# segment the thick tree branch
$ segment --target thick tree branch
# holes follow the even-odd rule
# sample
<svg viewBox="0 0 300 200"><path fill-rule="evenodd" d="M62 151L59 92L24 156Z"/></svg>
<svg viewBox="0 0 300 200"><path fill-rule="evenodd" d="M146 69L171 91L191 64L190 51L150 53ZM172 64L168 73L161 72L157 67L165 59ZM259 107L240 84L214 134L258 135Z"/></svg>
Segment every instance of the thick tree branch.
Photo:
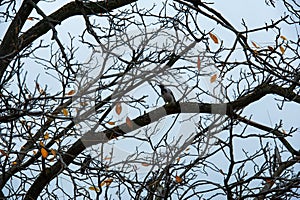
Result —
<svg viewBox="0 0 300 200"><path fill-rule="evenodd" d="M137 0L115 0L111 1L91 2L79 2L75 1L67 4L47 17L47 18L42 20L23 34L22 35L18 37L19 30L15 33L12 28L21 27L16 25L14 21L13 21L0 47L0 77L2 77L7 67L12 59L22 50L36 40L36 39L45 34L53 27L59 24L66 19L70 17L82 14L82 9L84 9L85 13L89 15L103 13L105 13L129 4L134 2ZM31 10L30 10L25 13L19 13L22 17L22 26L26 20L32 9L32 6L30 6ZM27 16L24 21L23 16ZM16 21L20 18L15 17ZM35 0L34 3L38 3ZM19 38L16 40L17 37Z"/></svg>
<svg viewBox="0 0 300 200"><path fill-rule="evenodd" d="M66 159L63 164L59 161L53 166L46 170L52 173L41 172L40 176L36 179L34 183L28 191L26 199L29 199L33 197L37 197L42 190L49 182L47 182L51 180L57 176L64 169L63 167L71 163L82 151L91 146L97 144L101 143L105 143L112 139L125 135L130 132L136 130L140 128L156 121L168 115L176 114L181 113L208 113L225 115L233 117L236 117L234 112L239 110L260 99L268 94L273 94L275 93L273 85L269 85L268 83L264 83L259 86L251 93L236 100L230 103L224 104L219 104L197 103L196 102L168 104L136 118L132 120L132 125L124 124L117 126L112 129L106 130L100 133L88 132L69 149L66 153L64 157L68 158ZM294 150L293 151L296 155L300 153ZM81 148L77 148L78 145ZM262 130L271 131L264 129Z"/></svg>

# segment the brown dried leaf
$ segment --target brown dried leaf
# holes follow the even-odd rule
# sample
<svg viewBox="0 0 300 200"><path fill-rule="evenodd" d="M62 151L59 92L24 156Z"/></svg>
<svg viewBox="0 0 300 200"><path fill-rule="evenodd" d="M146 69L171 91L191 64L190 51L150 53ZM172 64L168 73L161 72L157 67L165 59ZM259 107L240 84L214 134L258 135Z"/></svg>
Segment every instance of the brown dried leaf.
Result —
<svg viewBox="0 0 300 200"><path fill-rule="evenodd" d="M56 150L52 149L51 150L51 154L55 156L56 156Z"/></svg>
<svg viewBox="0 0 300 200"><path fill-rule="evenodd" d="M177 175L175 177L177 183L181 183L183 181L181 177Z"/></svg>
<svg viewBox="0 0 300 200"><path fill-rule="evenodd" d="M285 50L283 46L280 46L280 50L283 55L285 52Z"/></svg>
<svg viewBox="0 0 300 200"><path fill-rule="evenodd" d="M88 188L93 191L99 192L101 190L97 187L91 186Z"/></svg>
<svg viewBox="0 0 300 200"><path fill-rule="evenodd" d="M212 75L210 79L210 83L211 83L215 82L217 78L217 74L213 74L215 75Z"/></svg>
<svg viewBox="0 0 300 200"><path fill-rule="evenodd" d="M133 124L132 120L128 117L126 117L126 123L128 127L132 129L133 128Z"/></svg>
<svg viewBox="0 0 300 200"><path fill-rule="evenodd" d="M197 66L199 72L200 71L201 63L200 56L198 56L197 62Z"/></svg>
<svg viewBox="0 0 300 200"><path fill-rule="evenodd" d="M261 48L253 41L251 42L254 47L258 49L259 48Z"/></svg>
<svg viewBox="0 0 300 200"><path fill-rule="evenodd" d="M44 135L44 139L46 140L49 139L49 133L47 131Z"/></svg>
<svg viewBox="0 0 300 200"><path fill-rule="evenodd" d="M214 43L218 44L219 42L217 36L210 32L209 34L210 38L214 41Z"/></svg>
<svg viewBox="0 0 300 200"><path fill-rule="evenodd" d="M65 95L72 95L76 93L76 91L75 90L71 90Z"/></svg>
<svg viewBox="0 0 300 200"><path fill-rule="evenodd" d="M282 35L279 37L283 39L283 40L287 40L288 39L284 36Z"/></svg>
<svg viewBox="0 0 300 200"><path fill-rule="evenodd" d="M115 125L115 122L110 121L106 123L110 124L108 125Z"/></svg>
<svg viewBox="0 0 300 200"><path fill-rule="evenodd" d="M115 110L118 115L120 115L122 111L122 108L121 103L117 102L119 103L116 103L116 106Z"/></svg>

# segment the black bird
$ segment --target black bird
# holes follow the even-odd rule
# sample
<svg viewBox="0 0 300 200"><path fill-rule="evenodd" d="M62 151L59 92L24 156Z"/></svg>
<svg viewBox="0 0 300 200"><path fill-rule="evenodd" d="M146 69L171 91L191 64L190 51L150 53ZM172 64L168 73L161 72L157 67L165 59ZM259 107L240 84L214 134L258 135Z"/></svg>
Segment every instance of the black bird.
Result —
<svg viewBox="0 0 300 200"><path fill-rule="evenodd" d="M161 84L159 85L158 85L161 89L161 95L166 104L172 103L176 102L175 98L171 90L163 85Z"/></svg>
<svg viewBox="0 0 300 200"><path fill-rule="evenodd" d="M82 164L81 165L81 170L80 168L81 174L84 174L86 170L86 169L90 164L90 163L92 160L91 155L87 155Z"/></svg>

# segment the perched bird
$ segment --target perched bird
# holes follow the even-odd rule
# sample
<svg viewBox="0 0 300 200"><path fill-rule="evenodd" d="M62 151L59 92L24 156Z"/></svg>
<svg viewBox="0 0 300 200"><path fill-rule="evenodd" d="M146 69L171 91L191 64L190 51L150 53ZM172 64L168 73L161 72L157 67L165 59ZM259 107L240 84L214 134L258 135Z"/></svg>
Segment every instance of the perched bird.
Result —
<svg viewBox="0 0 300 200"><path fill-rule="evenodd" d="M82 164L81 165L81 170L80 168L81 174L84 174L86 170L86 169L90 164L90 163L92 160L91 155L87 155Z"/></svg>
<svg viewBox="0 0 300 200"><path fill-rule="evenodd" d="M166 104L172 103L176 102L175 98L171 90L163 85L161 84L162 85L158 85L161 89L161 95Z"/></svg>

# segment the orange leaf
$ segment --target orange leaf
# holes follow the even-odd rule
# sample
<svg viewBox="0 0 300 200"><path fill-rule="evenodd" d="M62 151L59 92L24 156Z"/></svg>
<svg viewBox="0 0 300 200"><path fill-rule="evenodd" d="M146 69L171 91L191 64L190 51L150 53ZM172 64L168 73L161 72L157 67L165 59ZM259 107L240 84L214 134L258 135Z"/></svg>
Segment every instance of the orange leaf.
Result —
<svg viewBox="0 0 300 200"><path fill-rule="evenodd" d="M41 150L42 157L45 158L48 156L48 153L46 149L42 147Z"/></svg>
<svg viewBox="0 0 300 200"><path fill-rule="evenodd" d="M75 90L72 90L68 92L67 95L71 95L75 94Z"/></svg>
<svg viewBox="0 0 300 200"><path fill-rule="evenodd" d="M116 106L115 110L118 115L120 115L122 111L122 108L121 103L118 102L116 105Z"/></svg>
<svg viewBox="0 0 300 200"><path fill-rule="evenodd" d="M17 162L15 161L11 163L13 164L11 165L17 165Z"/></svg>
<svg viewBox="0 0 300 200"><path fill-rule="evenodd" d="M288 39L284 36L282 35L279 37L283 39L283 40L287 40Z"/></svg>
<svg viewBox="0 0 300 200"><path fill-rule="evenodd" d="M284 47L280 46L280 50L283 55L285 51Z"/></svg>
<svg viewBox="0 0 300 200"><path fill-rule="evenodd" d="M28 17L27 20L33 21L34 19L34 17Z"/></svg>
<svg viewBox="0 0 300 200"><path fill-rule="evenodd" d="M215 82L217 78L217 74L215 74L211 76L210 81L211 83Z"/></svg>
<svg viewBox="0 0 300 200"><path fill-rule="evenodd" d="M33 155L36 155L37 153L34 149L33 151Z"/></svg>
<svg viewBox="0 0 300 200"><path fill-rule="evenodd" d="M198 71L200 71L201 63L200 56L198 56L197 65Z"/></svg>
<svg viewBox="0 0 300 200"><path fill-rule="evenodd" d="M68 115L69 114L67 109L65 108L63 108L62 111L63 115L67 117Z"/></svg>
<svg viewBox="0 0 300 200"><path fill-rule="evenodd" d="M256 48L260 48L259 47L256 43L252 41L252 45Z"/></svg>
<svg viewBox="0 0 300 200"><path fill-rule="evenodd" d="M132 120L128 117L126 117L126 123L128 127L132 129L133 128L133 124Z"/></svg>
<svg viewBox="0 0 300 200"><path fill-rule="evenodd" d="M109 121L111 122L106 122L110 125L115 125L115 122Z"/></svg>
<svg viewBox="0 0 300 200"><path fill-rule="evenodd" d="M178 158L177 156L176 161L178 164L181 158L179 157Z"/></svg>
<svg viewBox="0 0 300 200"><path fill-rule="evenodd" d="M177 183L181 183L182 182L182 178L180 176L176 175L175 178Z"/></svg>
<svg viewBox="0 0 300 200"><path fill-rule="evenodd" d="M90 186L89 189L94 191L99 192L100 190L98 187Z"/></svg>
<svg viewBox="0 0 300 200"><path fill-rule="evenodd" d="M214 41L214 43L218 44L219 42L218 43L218 38L217 38L215 34L214 36L214 34L210 32L209 34L210 38Z"/></svg>

